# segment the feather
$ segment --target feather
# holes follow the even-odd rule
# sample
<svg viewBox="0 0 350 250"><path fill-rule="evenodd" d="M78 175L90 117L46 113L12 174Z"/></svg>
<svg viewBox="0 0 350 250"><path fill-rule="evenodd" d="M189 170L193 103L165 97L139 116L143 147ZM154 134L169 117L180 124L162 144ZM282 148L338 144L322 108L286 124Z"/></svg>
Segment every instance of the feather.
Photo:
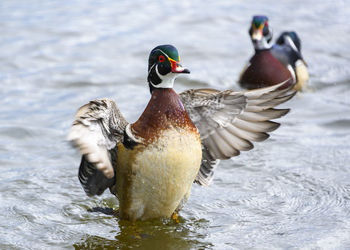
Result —
<svg viewBox="0 0 350 250"><path fill-rule="evenodd" d="M288 81L269 87L255 90L239 92L234 92L230 90L222 91L211 89L190 90L180 93L180 97L188 114L197 127L201 135L203 150L202 154L212 157L214 159L227 159L231 157L239 155L240 151L249 150L253 148L252 141L258 142L265 140L269 137L268 133L278 128L280 124L270 120L278 118L288 113L290 109L274 109L275 106L291 99L296 93L291 86L284 89L279 89ZM214 168L208 167L212 164L218 164L214 161L209 161L203 157L201 168L196 179L197 182L203 185L208 184L211 179Z"/></svg>
<svg viewBox="0 0 350 250"><path fill-rule="evenodd" d="M89 195L102 194L104 190L114 184L116 163L115 157L118 143L122 141L125 128L128 123L121 114L117 106L112 100L106 99L98 99L82 106L77 112L69 134L67 138L74 146L78 148L82 156L78 177L85 191Z"/></svg>

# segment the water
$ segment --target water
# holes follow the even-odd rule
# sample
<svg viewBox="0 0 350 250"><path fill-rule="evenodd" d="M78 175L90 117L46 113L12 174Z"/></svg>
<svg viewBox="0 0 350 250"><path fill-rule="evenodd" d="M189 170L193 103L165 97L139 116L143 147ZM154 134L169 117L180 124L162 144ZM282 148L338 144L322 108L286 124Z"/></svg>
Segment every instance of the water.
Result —
<svg viewBox="0 0 350 250"><path fill-rule="evenodd" d="M350 145L350 50L349 1L247 1L100 1L36 1L2 0L0 4L0 83L0 249L127 248L162 249L240 249L244 248L261 249L281 248L286 249L350 249ZM256 144L254 149L230 160L224 161L216 172L213 184L207 188L194 186L190 200L182 211L179 224L158 220L133 224L121 221L105 212L88 212L95 208L118 208L117 200L107 192L100 197L86 198L77 178L79 154L64 141L78 106L100 96L113 98L129 121L135 121L147 103L150 96L146 84L148 54L157 44L172 43L179 49L183 63L192 71L191 75L180 78L175 83L177 92L190 88L209 87L221 89L237 88L236 81L241 69L253 52L248 35L248 26L253 14L267 14L276 35L286 29L295 29L302 39L302 50L309 67L311 78L308 91L298 95L284 106L293 109L286 117L277 120L283 124L266 142Z"/></svg>

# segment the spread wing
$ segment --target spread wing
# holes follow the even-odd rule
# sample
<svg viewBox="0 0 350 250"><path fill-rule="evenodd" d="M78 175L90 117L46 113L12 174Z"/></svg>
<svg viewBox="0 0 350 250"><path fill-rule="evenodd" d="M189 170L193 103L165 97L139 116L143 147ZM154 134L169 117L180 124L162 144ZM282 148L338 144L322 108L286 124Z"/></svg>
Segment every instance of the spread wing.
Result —
<svg viewBox="0 0 350 250"><path fill-rule="evenodd" d="M81 107L77 112L72 126L67 139L72 142L75 147L77 147L82 155L82 158L79 170L79 179L85 191L89 195L102 194L105 189L114 185L115 179L115 171L117 144L122 141L125 128L128 123L122 115L115 102L109 99L97 99Z"/></svg>
<svg viewBox="0 0 350 250"><path fill-rule="evenodd" d="M246 151L253 148L252 142L263 141L269 137L268 133L278 128L280 124L269 120L278 118L289 112L289 109L274 109L273 107L290 99L295 95L295 91L291 90L292 86L286 89L278 90L285 82L274 86L255 90L240 92L235 92L231 90L221 91L210 89L198 89L185 91L180 94L181 99L190 117L197 127L200 133L202 142L202 152L203 154L201 168L195 181L204 186L210 184L214 170L220 159L227 159L240 154L240 151Z"/></svg>

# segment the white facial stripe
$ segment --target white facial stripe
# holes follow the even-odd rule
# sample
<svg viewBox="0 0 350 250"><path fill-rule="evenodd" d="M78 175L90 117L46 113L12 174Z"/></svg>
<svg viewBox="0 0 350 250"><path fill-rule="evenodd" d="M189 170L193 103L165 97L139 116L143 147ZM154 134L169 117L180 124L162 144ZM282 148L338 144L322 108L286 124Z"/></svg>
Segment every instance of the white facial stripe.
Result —
<svg viewBox="0 0 350 250"><path fill-rule="evenodd" d="M263 36L262 32L258 34L252 34L251 38L254 39L254 38L257 39L257 43L253 43L255 49L258 50L269 49L273 46L267 41L272 38L272 28L268 27L269 32L268 35L269 36ZM258 33L258 30L255 32Z"/></svg>
<svg viewBox="0 0 350 250"><path fill-rule="evenodd" d="M156 88L173 88L175 78L179 75L178 74L171 72L165 75L161 75L158 70L158 66L156 63L152 65L148 73L150 73L150 72L155 65L156 67L156 72L158 76L161 80L161 83L157 85L153 84L150 80L151 85ZM169 59L170 57L163 51L161 49L157 49ZM181 67L177 67L176 70L180 70L184 68Z"/></svg>
<svg viewBox="0 0 350 250"><path fill-rule="evenodd" d="M149 74L153 68L156 64L156 63L152 65L149 70L148 73Z"/></svg>
<svg viewBox="0 0 350 250"><path fill-rule="evenodd" d="M255 37L257 42L255 43L253 43L255 49L257 50L270 49L272 45L270 43L269 45L268 39L269 37L262 36L262 34L257 35L253 36L252 37L253 40ZM256 38L261 38L259 39Z"/></svg>
<svg viewBox="0 0 350 250"><path fill-rule="evenodd" d="M298 51L298 50L295 44L292 39L288 36L284 36L285 40L286 38L286 43L291 46L293 50Z"/></svg>
<svg viewBox="0 0 350 250"><path fill-rule="evenodd" d="M154 87L159 88L173 88L175 78L179 75L171 72L165 75L161 75L158 70L158 65L156 65L156 72L158 76L161 80L161 83L155 86L152 84Z"/></svg>
<svg viewBox="0 0 350 250"><path fill-rule="evenodd" d="M151 71L156 64L153 64L150 69L148 73L149 75ZM155 86L149 78L149 82L150 82L152 86L156 87L156 84Z"/></svg>
<svg viewBox="0 0 350 250"><path fill-rule="evenodd" d="M271 46L268 42L264 36L262 39L257 41L257 43L253 43L254 47L255 47L255 49L259 50L266 49L270 49L271 47Z"/></svg>
<svg viewBox="0 0 350 250"><path fill-rule="evenodd" d="M169 59L170 58L165 52L160 49L156 49L158 50L162 53Z"/></svg>
<svg viewBox="0 0 350 250"><path fill-rule="evenodd" d="M169 59L170 58L165 52L160 49L156 49L158 50L162 53ZM149 71L148 70L148 75L152 69L156 64L155 62L151 67ZM158 72L157 73L158 75Z"/></svg>

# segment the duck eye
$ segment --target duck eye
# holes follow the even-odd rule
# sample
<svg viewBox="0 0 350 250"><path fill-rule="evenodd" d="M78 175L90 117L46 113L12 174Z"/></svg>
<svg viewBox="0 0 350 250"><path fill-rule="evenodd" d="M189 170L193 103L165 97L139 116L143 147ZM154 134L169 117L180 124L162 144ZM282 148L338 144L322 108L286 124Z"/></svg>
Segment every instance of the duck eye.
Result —
<svg viewBox="0 0 350 250"><path fill-rule="evenodd" d="M158 59L160 61L158 62L162 62L161 63L165 61L165 57L162 55L160 55Z"/></svg>

